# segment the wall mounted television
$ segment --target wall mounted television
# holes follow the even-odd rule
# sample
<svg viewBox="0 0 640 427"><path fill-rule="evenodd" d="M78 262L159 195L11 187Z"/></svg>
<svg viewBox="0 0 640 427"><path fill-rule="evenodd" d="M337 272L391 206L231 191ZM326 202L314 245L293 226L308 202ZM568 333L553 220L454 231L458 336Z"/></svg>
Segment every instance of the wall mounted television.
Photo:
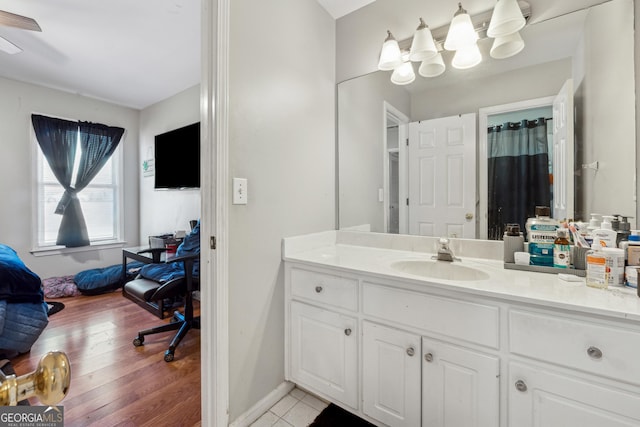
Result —
<svg viewBox="0 0 640 427"><path fill-rule="evenodd" d="M200 188L200 123L198 122L160 134L155 136L155 189L175 189Z"/></svg>

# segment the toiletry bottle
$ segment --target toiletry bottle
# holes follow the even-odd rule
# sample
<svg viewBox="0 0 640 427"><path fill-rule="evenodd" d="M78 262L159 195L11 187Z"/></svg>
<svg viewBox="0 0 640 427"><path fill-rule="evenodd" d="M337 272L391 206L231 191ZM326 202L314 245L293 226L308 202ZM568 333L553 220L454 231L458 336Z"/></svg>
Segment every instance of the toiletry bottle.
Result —
<svg viewBox="0 0 640 427"><path fill-rule="evenodd" d="M588 251L586 257L587 266L586 281L587 286L598 288L608 288L609 272L606 263L606 258L602 252L602 248L599 244L594 244L592 250Z"/></svg>
<svg viewBox="0 0 640 427"><path fill-rule="evenodd" d="M620 220L617 232L617 247L619 247L623 241L627 241L630 234L630 224L628 221L628 217L619 215Z"/></svg>
<svg viewBox="0 0 640 427"><path fill-rule="evenodd" d="M624 273L625 269L624 252L621 248L616 248L604 247L602 250L606 260L606 265L609 273L608 282L608 286L620 286L624 285Z"/></svg>
<svg viewBox="0 0 640 427"><path fill-rule="evenodd" d="M550 208L545 206L537 206L535 210L536 217L527 219L526 227L529 252L531 256L531 265L553 266L554 259L553 256L553 250L554 242L557 236L556 230L559 228L558 222L550 217Z"/></svg>
<svg viewBox="0 0 640 427"><path fill-rule="evenodd" d="M593 240L593 244L596 245L600 244L601 246L606 247L613 248L617 247L616 243L617 235L616 231L612 230L611 221L615 217L605 215L601 224L600 228L592 231Z"/></svg>
<svg viewBox="0 0 640 427"><path fill-rule="evenodd" d="M625 252L625 260L627 265L632 266L636 266L640 265L640 230L632 230L628 242L623 242L623 249Z"/></svg>
<svg viewBox="0 0 640 427"><path fill-rule="evenodd" d="M570 254L571 248L570 243L568 239L568 229L564 228L559 228L557 231L557 237L554 242L553 255L554 259L553 266L557 268L568 268L570 264Z"/></svg>
<svg viewBox="0 0 640 427"><path fill-rule="evenodd" d="M520 252L524 251L524 238L520 230L520 224L507 224L503 239L504 243L504 263L515 263L514 254L516 252Z"/></svg>
<svg viewBox="0 0 640 427"><path fill-rule="evenodd" d="M596 213L591 213L590 215L591 217L589 222L587 226L587 230L590 234L593 230L601 228L600 227L600 222L597 217L601 215Z"/></svg>

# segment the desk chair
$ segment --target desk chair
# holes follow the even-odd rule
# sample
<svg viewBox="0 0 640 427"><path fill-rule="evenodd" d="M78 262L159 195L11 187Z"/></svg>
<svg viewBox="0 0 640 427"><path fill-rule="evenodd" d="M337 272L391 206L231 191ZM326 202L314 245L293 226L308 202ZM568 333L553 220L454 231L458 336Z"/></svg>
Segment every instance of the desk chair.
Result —
<svg viewBox="0 0 640 427"><path fill-rule="evenodd" d="M144 337L148 335L170 331L178 330L165 353L164 358L165 362L170 362L174 360L174 353L176 348L191 328L200 329L200 317L194 317L193 310L193 291L199 290L199 279L193 276L193 266L195 261L199 259L199 254L190 254L172 258L166 262L171 263L182 263L184 270L184 276L175 278L160 285L149 297L149 301L162 301L167 298L172 298L183 295L185 296L184 312L175 311L170 323L147 329L139 332L137 337L133 341L133 345L137 347L144 345ZM149 281L149 279L134 279L136 280L145 280ZM128 282L127 286L133 282Z"/></svg>

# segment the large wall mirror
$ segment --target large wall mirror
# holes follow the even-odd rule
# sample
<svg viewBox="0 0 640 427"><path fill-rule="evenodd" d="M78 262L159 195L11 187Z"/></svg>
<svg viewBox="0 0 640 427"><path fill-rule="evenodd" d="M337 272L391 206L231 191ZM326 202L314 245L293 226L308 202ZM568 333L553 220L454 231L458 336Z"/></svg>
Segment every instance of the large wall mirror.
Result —
<svg viewBox="0 0 640 427"><path fill-rule="evenodd" d="M346 228L366 225L373 232L382 232L484 238L488 237L487 213L490 209L486 185L488 177L486 135L493 114L509 112L509 105L533 110L536 116L552 116L543 109L570 86L573 121L574 145L565 158L551 158L558 173L564 166L567 183L554 189L558 198L563 191L570 207L569 217L588 221L590 213L623 215L634 218L636 214L636 149L634 51L634 0L611 0L588 8L531 23L520 32L527 46L516 56L502 60L491 59L488 53L493 39L479 40L484 59L481 65L467 70L456 70L450 67L448 52L444 52L447 69L441 76L429 79L417 75L415 82L405 86L397 86L390 82L390 72L377 71L338 83L338 135L339 227ZM407 218L411 213L403 196L410 193L411 152L403 146L410 133L408 123L473 115L475 163L454 173L461 174L459 193L473 193L472 205L459 212L474 225L470 236L457 229L412 229ZM447 181L437 180L429 191L448 186ZM445 219L452 214L439 212ZM400 8L404 0L395 2Z"/></svg>

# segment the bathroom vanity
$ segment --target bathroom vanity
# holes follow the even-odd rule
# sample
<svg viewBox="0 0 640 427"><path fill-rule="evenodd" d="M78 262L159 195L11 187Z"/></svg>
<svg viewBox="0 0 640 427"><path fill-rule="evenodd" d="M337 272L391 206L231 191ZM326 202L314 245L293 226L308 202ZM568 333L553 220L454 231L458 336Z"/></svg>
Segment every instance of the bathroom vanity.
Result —
<svg viewBox="0 0 640 427"><path fill-rule="evenodd" d="M640 426L640 300L633 289L613 288L606 290L587 288L583 282L562 282L556 275L503 269L501 242L453 240L452 248L461 261L450 263L432 260L437 239L344 231L333 231L283 240L285 271L285 379L378 425L403 426Z"/></svg>

